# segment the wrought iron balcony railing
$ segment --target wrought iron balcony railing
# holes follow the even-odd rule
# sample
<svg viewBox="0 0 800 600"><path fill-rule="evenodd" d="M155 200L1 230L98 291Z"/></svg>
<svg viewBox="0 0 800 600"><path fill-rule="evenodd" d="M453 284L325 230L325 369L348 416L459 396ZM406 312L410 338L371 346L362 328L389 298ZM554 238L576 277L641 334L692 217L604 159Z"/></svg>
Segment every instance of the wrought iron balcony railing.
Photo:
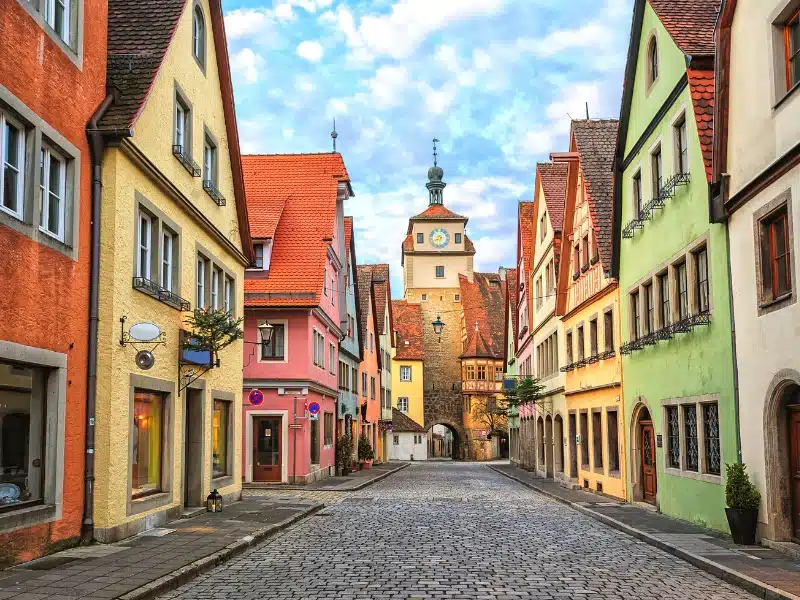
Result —
<svg viewBox="0 0 800 600"><path fill-rule="evenodd" d="M132 287L178 310L186 312L191 310L191 305L189 301L166 289L155 282L145 278L139 277L134 277L132 281Z"/></svg>
<svg viewBox="0 0 800 600"><path fill-rule="evenodd" d="M709 325L711 321L710 311L704 311L697 314L689 316L674 323L652 332L622 345L620 349L621 354L627 355L642 349L646 346L651 345L656 345L660 341L667 341L671 339L676 335L680 333L687 333L699 326Z"/></svg>
<svg viewBox="0 0 800 600"><path fill-rule="evenodd" d="M184 147L181 145L173 145L173 154L192 177L200 177L202 173L198 164L189 156L184 151Z"/></svg>
<svg viewBox="0 0 800 600"><path fill-rule="evenodd" d="M665 201L674 197L676 192L677 187L690 184L690 173L678 173L669 179L664 183L656 196L649 202L643 206L637 217L627 223L622 231L622 238L633 238L636 229L643 229L645 221L651 220L655 209L661 209L665 207Z"/></svg>
<svg viewBox="0 0 800 600"><path fill-rule="evenodd" d="M203 188L206 192L215 202L219 206L226 206L226 200L222 194L217 189L214 184L212 180L203 180Z"/></svg>

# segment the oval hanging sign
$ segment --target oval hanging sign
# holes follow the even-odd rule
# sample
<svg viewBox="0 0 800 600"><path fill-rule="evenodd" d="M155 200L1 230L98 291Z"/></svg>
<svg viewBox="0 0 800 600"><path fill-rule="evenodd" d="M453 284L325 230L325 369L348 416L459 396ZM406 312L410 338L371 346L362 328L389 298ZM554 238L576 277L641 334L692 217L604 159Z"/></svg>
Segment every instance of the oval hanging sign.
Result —
<svg viewBox="0 0 800 600"><path fill-rule="evenodd" d="M319 414L320 410L320 404L317 402L311 402L308 407L309 412L313 415Z"/></svg>
<svg viewBox="0 0 800 600"><path fill-rule="evenodd" d="M138 341L152 341L159 337L161 333L159 326L151 322L139 322L132 325L129 329L129 336Z"/></svg>
<svg viewBox="0 0 800 600"><path fill-rule="evenodd" d="M249 392L248 398L251 405L259 405L264 401L264 396L262 392L258 389L254 389Z"/></svg>

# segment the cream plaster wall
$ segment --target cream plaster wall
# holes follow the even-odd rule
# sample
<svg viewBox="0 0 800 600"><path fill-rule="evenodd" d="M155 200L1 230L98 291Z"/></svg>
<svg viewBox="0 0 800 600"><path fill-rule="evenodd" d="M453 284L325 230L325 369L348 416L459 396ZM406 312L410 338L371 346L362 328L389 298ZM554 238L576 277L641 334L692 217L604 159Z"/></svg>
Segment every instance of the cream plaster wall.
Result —
<svg viewBox="0 0 800 600"><path fill-rule="evenodd" d="M423 361L413 360L395 359L396 349L392 348L392 406L398 409L398 398L403 397L408 398L408 408L407 415L420 425L424 425L424 396L423 373ZM400 373L403 366L411 367L411 381L400 381Z"/></svg>

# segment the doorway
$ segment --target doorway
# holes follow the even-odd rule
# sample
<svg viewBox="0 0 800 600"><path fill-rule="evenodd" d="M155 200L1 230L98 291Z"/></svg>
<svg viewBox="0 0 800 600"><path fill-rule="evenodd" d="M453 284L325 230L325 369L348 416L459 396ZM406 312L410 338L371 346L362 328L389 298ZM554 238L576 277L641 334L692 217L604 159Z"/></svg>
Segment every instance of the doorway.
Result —
<svg viewBox="0 0 800 600"><path fill-rule="evenodd" d="M183 477L183 507L199 507L204 505L205 501L203 494L204 434L203 417L203 410L204 390L187 389L185 394L184 411Z"/></svg>
<svg viewBox="0 0 800 600"><path fill-rule="evenodd" d="M254 482L282 482L282 465L283 461L281 431L282 419L278 416L253 416L253 457L252 461L253 467L252 478Z"/></svg>
<svg viewBox="0 0 800 600"><path fill-rule="evenodd" d="M792 529L795 540L800 539L800 405L796 404L792 404L787 407L789 411L790 464L790 483L792 495Z"/></svg>
<svg viewBox="0 0 800 600"><path fill-rule="evenodd" d="M563 421L562 417L559 413L554 420L553 448L554 452L554 469L556 473L564 473L564 440Z"/></svg>
<svg viewBox="0 0 800 600"><path fill-rule="evenodd" d="M642 494L642 498L645 502L656 505L657 487L657 476L655 454L655 437L653 424L648 410L644 407L639 416L639 439L641 470Z"/></svg>
<svg viewBox="0 0 800 600"><path fill-rule="evenodd" d="M568 447L570 450L570 468L569 477L576 480L578 475L577 458L577 429L576 414L573 412L569 414L568 427Z"/></svg>
<svg viewBox="0 0 800 600"><path fill-rule="evenodd" d="M545 421L545 459L546 475L549 479L554 477L554 462L553 431L553 422L552 418L549 414Z"/></svg>

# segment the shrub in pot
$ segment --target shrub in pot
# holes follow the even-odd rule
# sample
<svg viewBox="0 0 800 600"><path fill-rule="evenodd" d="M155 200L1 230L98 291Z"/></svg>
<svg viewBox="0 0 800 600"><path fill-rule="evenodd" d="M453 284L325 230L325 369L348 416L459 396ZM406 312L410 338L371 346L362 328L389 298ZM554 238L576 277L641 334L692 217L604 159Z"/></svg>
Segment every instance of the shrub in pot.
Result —
<svg viewBox="0 0 800 600"><path fill-rule="evenodd" d="M337 442L336 451L336 462L337 468L341 469L342 476L350 475L352 463L353 443L352 437L348 434L344 434Z"/></svg>
<svg viewBox="0 0 800 600"><path fill-rule="evenodd" d="M359 464L365 469L370 469L374 457L374 452L372 447L369 442L368 438L366 436L362 436L359 440L358 449Z"/></svg>
<svg viewBox="0 0 800 600"><path fill-rule="evenodd" d="M750 480L744 464L737 463L726 465L726 514L731 534L735 543L741 545L754 545L755 541L759 506L761 497L758 489Z"/></svg>

